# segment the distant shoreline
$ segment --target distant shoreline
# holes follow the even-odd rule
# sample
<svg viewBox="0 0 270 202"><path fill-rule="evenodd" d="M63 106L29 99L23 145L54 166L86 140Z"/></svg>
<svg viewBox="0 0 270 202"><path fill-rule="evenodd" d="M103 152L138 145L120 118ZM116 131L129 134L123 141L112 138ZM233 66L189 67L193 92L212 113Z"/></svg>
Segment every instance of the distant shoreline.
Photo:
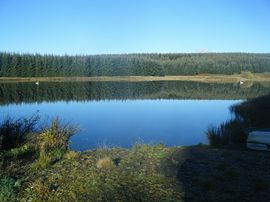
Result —
<svg viewBox="0 0 270 202"><path fill-rule="evenodd" d="M155 81L192 81L210 83L227 83L248 82L270 82L270 75L262 73L254 73L250 78L246 78L246 77L240 74L228 75L213 74L209 74L182 76L110 76L88 77L0 77L0 83L33 82L71 82L76 81L80 82L91 81L103 81L126 82L132 82Z"/></svg>

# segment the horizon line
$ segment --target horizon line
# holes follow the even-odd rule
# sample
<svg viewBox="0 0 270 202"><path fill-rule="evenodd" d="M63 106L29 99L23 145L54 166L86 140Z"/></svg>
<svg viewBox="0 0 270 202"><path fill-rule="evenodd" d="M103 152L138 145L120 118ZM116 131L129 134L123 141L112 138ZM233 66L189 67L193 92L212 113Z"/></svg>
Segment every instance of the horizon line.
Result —
<svg viewBox="0 0 270 202"><path fill-rule="evenodd" d="M81 53L71 54L65 53L61 54L49 53L29 52L9 51L4 51L0 50L0 54L6 53L5 54L24 55L32 55L51 56L107 56L112 55L110 56L117 55L169 55L180 54L178 55L185 54L229 54L262 54L260 55L266 54L270 54L270 52L248 52L242 51L244 52L239 51L235 51L229 52L230 51L218 52L214 52L210 51L204 52L162 52L144 52L138 53L140 52L119 53L101 53L95 54Z"/></svg>

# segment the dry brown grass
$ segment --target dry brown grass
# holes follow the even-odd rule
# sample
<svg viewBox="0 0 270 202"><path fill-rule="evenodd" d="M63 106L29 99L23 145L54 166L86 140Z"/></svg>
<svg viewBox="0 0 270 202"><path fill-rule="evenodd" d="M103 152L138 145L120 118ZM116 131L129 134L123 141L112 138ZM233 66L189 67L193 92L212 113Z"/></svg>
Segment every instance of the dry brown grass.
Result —
<svg viewBox="0 0 270 202"><path fill-rule="evenodd" d="M106 157L99 159L96 164L97 168L102 169L111 169L115 167L115 165L111 158L109 157Z"/></svg>
<svg viewBox="0 0 270 202"><path fill-rule="evenodd" d="M79 155L80 154L76 152L71 150L72 151L68 151L65 155L65 158L69 159L67 160L72 160L77 158Z"/></svg>
<svg viewBox="0 0 270 202"><path fill-rule="evenodd" d="M261 82L270 81L269 73L251 73L253 77L246 78L246 76L241 74L226 75L216 74L205 74L186 76L110 76L88 77L0 77L0 82L37 82L35 81L44 82L66 82L77 81L81 82L86 81L104 81L127 82L132 82L155 81L192 81L212 83L233 83L241 81L248 81Z"/></svg>

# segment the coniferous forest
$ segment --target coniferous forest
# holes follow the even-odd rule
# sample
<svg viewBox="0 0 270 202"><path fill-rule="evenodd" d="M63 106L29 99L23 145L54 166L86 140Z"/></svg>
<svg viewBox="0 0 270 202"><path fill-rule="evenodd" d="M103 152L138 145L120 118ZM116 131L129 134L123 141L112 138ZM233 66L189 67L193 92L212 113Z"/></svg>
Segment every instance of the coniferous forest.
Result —
<svg viewBox="0 0 270 202"><path fill-rule="evenodd" d="M107 55L81 55L71 56L65 55L61 56L51 55L29 54L22 54L1 52L0 55L0 77L37 77L66 76L154 76L177 75L215 74L230 74L239 73L243 71L249 71L254 73L269 72L270 70L270 54L236 53L201 53L179 54L129 54Z"/></svg>

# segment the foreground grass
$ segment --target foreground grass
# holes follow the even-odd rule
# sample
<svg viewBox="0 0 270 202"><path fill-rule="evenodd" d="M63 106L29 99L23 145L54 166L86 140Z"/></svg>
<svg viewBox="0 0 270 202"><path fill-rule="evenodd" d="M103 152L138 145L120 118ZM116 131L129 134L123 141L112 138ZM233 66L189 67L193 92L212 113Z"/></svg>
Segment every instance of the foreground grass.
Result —
<svg viewBox="0 0 270 202"><path fill-rule="evenodd" d="M256 73L244 72L240 74L227 75L213 74L189 75L191 76L110 76L88 77L0 77L0 82L37 82L35 81L43 82L47 82L51 81L56 82L79 81L83 82L84 81L113 81L117 82L126 81L132 82L155 81L193 81L211 83L234 83L242 81L262 82L270 82L270 73Z"/></svg>
<svg viewBox="0 0 270 202"><path fill-rule="evenodd" d="M162 145L149 145L139 144L130 149L117 148L97 149L84 152L67 151L58 161L50 162L47 166L38 168L34 167L37 162L33 159L25 159L15 158L9 161L2 173L10 179L5 179L6 184L4 188L14 201L18 200L23 201L248 201L270 201L270 195L270 165L269 160L270 154L266 152L256 152L244 150L214 149L207 146L177 147L169 148Z"/></svg>

